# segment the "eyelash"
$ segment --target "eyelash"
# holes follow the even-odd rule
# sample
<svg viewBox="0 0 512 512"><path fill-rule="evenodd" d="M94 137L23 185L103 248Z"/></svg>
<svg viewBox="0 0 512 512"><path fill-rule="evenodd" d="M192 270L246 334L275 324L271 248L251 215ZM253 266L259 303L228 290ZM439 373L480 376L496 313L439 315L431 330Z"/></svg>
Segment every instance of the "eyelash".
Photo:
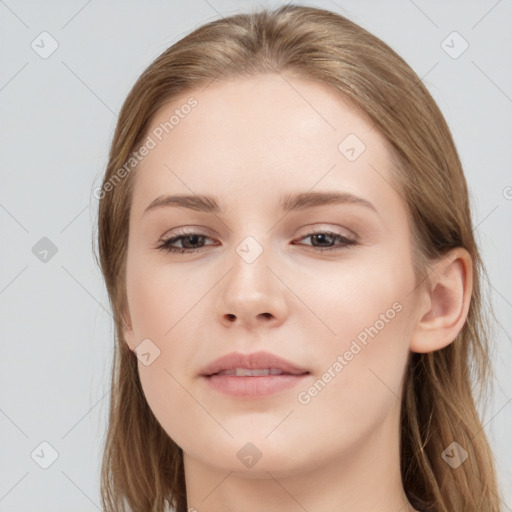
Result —
<svg viewBox="0 0 512 512"><path fill-rule="evenodd" d="M192 253L202 249L202 247L190 249L191 248L183 248L173 247L171 244L190 236L198 236L204 238L210 238L197 232L177 231L175 236L162 240L156 248L168 253ZM328 231L314 231L300 238L301 239L308 238L317 235L323 234L338 240L341 244L341 246L335 247L322 247L310 246L316 251L321 252L341 250L356 246L358 243L356 240L350 239L339 234Z"/></svg>

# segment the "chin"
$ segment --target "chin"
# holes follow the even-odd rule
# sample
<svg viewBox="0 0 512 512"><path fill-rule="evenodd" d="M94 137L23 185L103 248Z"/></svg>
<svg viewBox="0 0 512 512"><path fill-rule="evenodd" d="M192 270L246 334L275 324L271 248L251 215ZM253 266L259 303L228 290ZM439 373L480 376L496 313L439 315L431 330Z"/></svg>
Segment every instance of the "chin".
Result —
<svg viewBox="0 0 512 512"><path fill-rule="evenodd" d="M307 469L320 468L326 458L311 445L311 436L302 436L309 438L310 442L306 444L299 437L295 438L288 433L282 436L276 436L273 440L274 433L267 438L261 432L268 432L254 427L245 433L230 431L234 436L233 440L220 432L214 435L208 434L200 441L196 438L183 445L183 450L198 462L224 472L231 472L245 478L267 479L271 476L283 478L301 474ZM189 452L187 444L192 448Z"/></svg>

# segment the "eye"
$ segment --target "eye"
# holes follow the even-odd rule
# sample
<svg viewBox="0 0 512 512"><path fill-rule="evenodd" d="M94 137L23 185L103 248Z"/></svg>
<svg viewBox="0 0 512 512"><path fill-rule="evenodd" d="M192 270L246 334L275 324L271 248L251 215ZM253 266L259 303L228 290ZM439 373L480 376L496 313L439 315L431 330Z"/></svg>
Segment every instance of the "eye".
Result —
<svg viewBox="0 0 512 512"><path fill-rule="evenodd" d="M324 231L315 231L299 239L300 240L311 238L312 242L319 243L322 245L311 245L315 250L320 252L345 249L346 248L357 245L357 241L334 232ZM336 240L338 241L338 246L334 245Z"/></svg>
<svg viewBox="0 0 512 512"><path fill-rule="evenodd" d="M157 248L165 252L182 253L191 253L196 252L207 245L218 245L216 244L205 244L205 240L209 239L209 237L198 232L178 231L175 235L169 238L161 240ZM313 243L310 247L318 252L339 250L358 245L357 241L336 233L328 231L315 231L297 240L302 240L310 238ZM335 246L335 241L339 242ZM182 246L176 246L177 243ZM307 246L309 244L301 244ZM317 243L321 245L314 245Z"/></svg>
<svg viewBox="0 0 512 512"><path fill-rule="evenodd" d="M173 252L186 253L195 252L199 249L204 246L204 239L210 238L200 233L183 231L178 231L175 236L162 240L160 244L156 248L168 252ZM176 242L177 243L181 244L181 247L175 247ZM213 243L208 245L214 245Z"/></svg>

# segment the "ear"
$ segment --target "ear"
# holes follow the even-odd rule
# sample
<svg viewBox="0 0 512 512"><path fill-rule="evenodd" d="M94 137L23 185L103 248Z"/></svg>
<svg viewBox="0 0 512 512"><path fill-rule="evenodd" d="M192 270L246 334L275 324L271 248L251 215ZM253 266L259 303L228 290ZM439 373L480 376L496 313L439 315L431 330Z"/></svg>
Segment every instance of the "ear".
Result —
<svg viewBox="0 0 512 512"><path fill-rule="evenodd" d="M132 353L136 347L135 340L135 336L133 330L130 315L127 307L122 315L123 327L123 336L125 341L128 345Z"/></svg>
<svg viewBox="0 0 512 512"><path fill-rule="evenodd" d="M427 279L420 292L418 316L411 340L410 348L412 352L425 353L441 349L453 342L461 330L466 320L472 293L473 279L473 269L471 256L466 249L458 247L450 251L434 264L433 270Z"/></svg>

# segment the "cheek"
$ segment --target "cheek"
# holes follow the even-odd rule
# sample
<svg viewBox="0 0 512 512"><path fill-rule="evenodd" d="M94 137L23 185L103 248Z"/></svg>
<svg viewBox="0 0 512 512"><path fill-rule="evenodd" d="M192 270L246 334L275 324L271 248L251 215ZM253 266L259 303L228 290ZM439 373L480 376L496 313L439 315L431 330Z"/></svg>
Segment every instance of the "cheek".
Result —
<svg viewBox="0 0 512 512"><path fill-rule="evenodd" d="M296 287L297 295L302 296L310 308L329 329L324 329L318 321L316 323L323 329L330 346L334 346L336 351L349 349L351 341L356 338L363 342L374 337L385 337L384 333L391 334L400 324L404 314L400 312L409 300L408 294L414 287L414 276L410 261L401 260L398 256L389 256L383 251L380 255L376 253L362 261L358 258L347 260L346 265L341 265L334 270L328 267L317 267L315 273L302 272L303 278ZM404 337L400 336L395 340L398 344ZM400 254L397 250L390 254Z"/></svg>
<svg viewBox="0 0 512 512"><path fill-rule="evenodd" d="M399 414L403 377L409 353L408 347L409 331L409 305L405 301L391 303L392 294L370 299L363 307L347 302L345 321L341 318L335 326L339 335L329 343L325 343L317 373L307 387L297 390L294 420L289 426L290 430L283 429L276 433L274 442L285 442L288 436L304 436L304 446L311 446L311 458L316 450L325 451L325 457L330 456L329 451L344 447L353 449L372 438L372 434L385 424L389 425L390 414ZM319 441L312 444L307 435L312 432ZM321 442L327 438L329 443ZM382 312L384 320L379 318Z"/></svg>
<svg viewBox="0 0 512 512"><path fill-rule="evenodd" d="M147 366L138 360L139 376L146 400L154 415L162 427L173 440L179 444L190 437L192 426L205 420L204 413L188 392L188 372L192 367L190 361L196 350L197 339L191 332L191 326L198 322L197 314L200 309L195 307L207 290L207 283L194 282L177 266L150 263L150 258L140 256L135 253L131 255L128 261L126 282L129 307L136 345L147 338L154 343L157 356Z"/></svg>
<svg viewBox="0 0 512 512"><path fill-rule="evenodd" d="M387 406L400 395L402 374L407 362L411 333L412 295L408 295L414 285L414 275L410 261L405 260L406 250L403 259L384 256L374 259L373 264L354 265L330 276L328 287L322 287L321 293L310 296L310 307L335 334L329 333L313 355L318 361L316 369L320 377L318 398L314 389L310 391L317 408L327 407L329 403L338 403L339 407L333 409L333 414L345 415L348 411L368 414L368 404Z"/></svg>
<svg viewBox="0 0 512 512"><path fill-rule="evenodd" d="M151 264L149 260L145 261L141 258L134 257L129 263L127 270L127 287L128 303L134 331L139 338L149 338L154 339L156 343L166 343L174 331L178 328L180 319L185 317L191 310L200 297L200 289L188 285L188 280L179 269L168 266Z"/></svg>
<svg viewBox="0 0 512 512"><path fill-rule="evenodd" d="M191 398L183 378L175 369L169 367L164 353L149 366L143 366L139 361L139 376L145 398L153 414L167 435L181 447L190 442L199 426L204 426L209 419L199 405Z"/></svg>
<svg viewBox="0 0 512 512"><path fill-rule="evenodd" d="M184 282L175 271L157 267L145 268L141 265L133 265L131 271L127 272L127 285L128 299L136 343L149 338L154 345L152 349L156 355L147 366L138 360L138 371L141 384L147 403L157 420L170 437L179 445L190 436L191 426L201 419L201 412L186 390L188 383L184 375L189 367L190 351L193 350L190 334L186 332L187 322L193 315L193 303L198 301L198 294L184 293L174 286ZM188 346L192 350L184 350Z"/></svg>

